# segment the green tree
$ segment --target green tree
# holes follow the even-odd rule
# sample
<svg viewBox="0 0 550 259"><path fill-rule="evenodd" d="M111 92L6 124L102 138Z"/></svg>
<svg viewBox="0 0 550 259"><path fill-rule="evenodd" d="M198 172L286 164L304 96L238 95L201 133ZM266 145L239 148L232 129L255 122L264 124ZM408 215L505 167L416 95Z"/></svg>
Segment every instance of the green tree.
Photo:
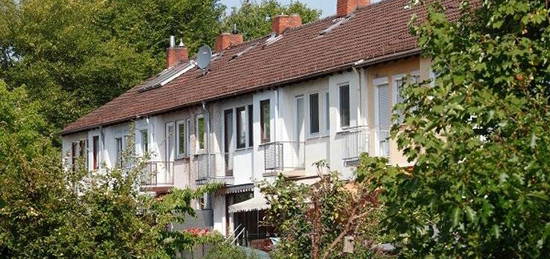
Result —
<svg viewBox="0 0 550 259"><path fill-rule="evenodd" d="M206 43L211 44L220 30L220 19L224 11L224 6L220 5L217 0L188 0L184 1L174 0L119 1L81 0L76 1L62 0L0 0L0 78L4 79L12 89L26 84L29 95L36 100L41 100L41 112L50 124L50 133L55 133L68 123L114 98L148 77L160 71L165 65L165 49L168 44L168 36L172 34L182 38L192 54L199 45Z"/></svg>
<svg viewBox="0 0 550 259"><path fill-rule="evenodd" d="M173 256L175 252L192 246L198 239L185 232L171 232L168 227L171 223L182 223L186 215L194 215L191 201L218 187L214 185L194 190L173 190L172 193L159 200L140 194L138 185L144 164L140 159L128 159L135 165L126 169L108 170L102 174L90 175L81 163L81 170L67 171L62 168L58 151L52 146L50 140L41 133L47 123L39 114L40 105L30 99L23 86L9 91L4 83L0 80L0 162L0 253L0 257L38 258L49 257L166 257Z"/></svg>
<svg viewBox="0 0 550 259"><path fill-rule="evenodd" d="M359 176L377 173L385 187L383 199L387 208L387 227L397 232L403 255L423 256L427 255L484 258L539 258L550 253L550 149L550 15L547 1L510 0L506 1L476 1L474 8L467 0L461 3L463 15L457 22L448 21L439 3L431 4L428 20L412 28L425 55L432 57L434 73L438 76L435 82L426 81L404 87L405 103L396 107L404 112L404 126L393 126L392 135L409 160L416 162L411 172L394 168L388 171L384 163L373 163L360 169Z"/></svg>
<svg viewBox="0 0 550 259"><path fill-rule="evenodd" d="M260 3L245 1L240 8L233 8L229 16L225 17L223 20L223 27L225 31L231 31L234 24L236 25L238 30L242 33L245 39L249 40L266 36L271 32L271 20L275 15L286 14L299 14L302 18L302 23L310 23L320 18L321 10L311 9L304 4L298 1L294 1L287 5L283 5L275 0L262 0Z"/></svg>
<svg viewBox="0 0 550 259"><path fill-rule="evenodd" d="M262 191L265 195L270 205L263 223L275 226L275 231L281 239L272 255L276 258L362 258L371 257L379 253L373 248L386 238L381 235L378 225L382 214L377 198L377 191L365 187L354 182L348 182L341 180L336 171L322 176L318 182L312 185L297 184L281 175L273 184L267 184L262 187ZM344 253L343 248L344 241L346 236L352 236L355 248L353 253Z"/></svg>

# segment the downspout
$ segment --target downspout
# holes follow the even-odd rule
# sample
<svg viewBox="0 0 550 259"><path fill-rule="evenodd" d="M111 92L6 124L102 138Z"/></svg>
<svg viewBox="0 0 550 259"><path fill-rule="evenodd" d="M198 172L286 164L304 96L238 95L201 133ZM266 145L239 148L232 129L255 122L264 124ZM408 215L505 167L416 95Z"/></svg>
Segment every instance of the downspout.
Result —
<svg viewBox="0 0 550 259"><path fill-rule="evenodd" d="M361 73L357 68L357 66L363 63L365 61L362 59L356 62L355 62L352 68L355 73L357 77L358 86L359 90L358 113L357 120L358 135L356 139L356 147L360 148L361 146L361 134L363 134L362 129L363 126L362 111L363 94L362 87L362 78ZM363 150L358 150L359 153ZM365 114L366 116L366 111Z"/></svg>
<svg viewBox="0 0 550 259"><path fill-rule="evenodd" d="M280 88L277 88L275 92L276 92L276 102L274 124L274 135L273 142L276 142L277 140L277 133L278 129L277 126L277 122L279 118L279 92Z"/></svg>

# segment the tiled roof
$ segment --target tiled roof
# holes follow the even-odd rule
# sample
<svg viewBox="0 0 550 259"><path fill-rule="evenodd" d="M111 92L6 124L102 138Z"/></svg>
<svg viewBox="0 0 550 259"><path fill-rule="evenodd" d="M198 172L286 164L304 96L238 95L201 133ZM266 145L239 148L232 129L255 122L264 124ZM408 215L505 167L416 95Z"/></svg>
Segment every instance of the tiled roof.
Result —
<svg viewBox="0 0 550 259"><path fill-rule="evenodd" d="M286 31L281 39L268 45L264 43L268 37L244 43L226 50L211 63L210 71L205 75L199 70L195 68L183 74L162 87L143 92L139 91L147 82L137 86L69 125L63 131L63 135L101 126L114 124L140 117L158 114L208 101L253 91L268 87L278 86L297 81L350 68L356 61L363 60L367 62L402 53L417 53L416 39L409 34L408 23L412 14L416 13L421 17L425 17L425 12L422 8L405 9L411 0L387 0L358 9L350 19L322 35L320 34L340 19L333 16ZM448 15L455 16L459 15L458 0L446 0L445 5L448 9Z"/></svg>

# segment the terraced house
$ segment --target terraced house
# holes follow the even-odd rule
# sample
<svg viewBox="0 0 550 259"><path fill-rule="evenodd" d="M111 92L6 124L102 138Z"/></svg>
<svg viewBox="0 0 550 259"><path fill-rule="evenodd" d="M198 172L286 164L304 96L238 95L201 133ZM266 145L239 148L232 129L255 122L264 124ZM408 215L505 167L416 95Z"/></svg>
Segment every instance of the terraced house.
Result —
<svg viewBox="0 0 550 259"><path fill-rule="evenodd" d="M217 40L208 70L199 69L195 60L190 59L185 45L172 43L167 52L167 69L66 127L63 132L64 160L69 168L78 157L85 157L91 172L118 165L129 136L135 136L136 154L150 154L150 161L144 176L142 190L160 195L174 188L194 187L212 182L224 183L224 189L197 202L196 209L207 219L203 223L224 234L247 233L248 240L263 239L270 231L257 223L267 205L256 185L264 180L271 181L280 173L304 183L314 182L321 172L312 163L324 160L345 178L353 177L354 166L363 151L373 156L386 156L393 165L410 166L392 141L388 140L393 105L401 101L400 88L404 79L419 80L431 78L430 59L421 56L416 40L409 32L408 23L412 14L425 15L425 10L407 7L409 0L337 0L337 14L309 24L303 24L297 15L280 15L272 18L272 33L262 38L245 42L240 34L221 34ZM450 16L458 15L458 1L446 1L445 6ZM130 131L130 124L135 125L133 135Z"/></svg>

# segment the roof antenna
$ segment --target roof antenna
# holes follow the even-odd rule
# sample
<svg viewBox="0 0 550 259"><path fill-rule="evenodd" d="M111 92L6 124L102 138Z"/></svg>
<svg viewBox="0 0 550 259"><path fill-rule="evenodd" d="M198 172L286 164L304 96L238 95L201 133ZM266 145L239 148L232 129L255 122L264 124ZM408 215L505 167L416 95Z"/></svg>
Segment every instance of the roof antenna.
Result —
<svg viewBox="0 0 550 259"><path fill-rule="evenodd" d="M185 47L185 44L183 42L183 38L180 38L180 42L178 46L181 48Z"/></svg>

